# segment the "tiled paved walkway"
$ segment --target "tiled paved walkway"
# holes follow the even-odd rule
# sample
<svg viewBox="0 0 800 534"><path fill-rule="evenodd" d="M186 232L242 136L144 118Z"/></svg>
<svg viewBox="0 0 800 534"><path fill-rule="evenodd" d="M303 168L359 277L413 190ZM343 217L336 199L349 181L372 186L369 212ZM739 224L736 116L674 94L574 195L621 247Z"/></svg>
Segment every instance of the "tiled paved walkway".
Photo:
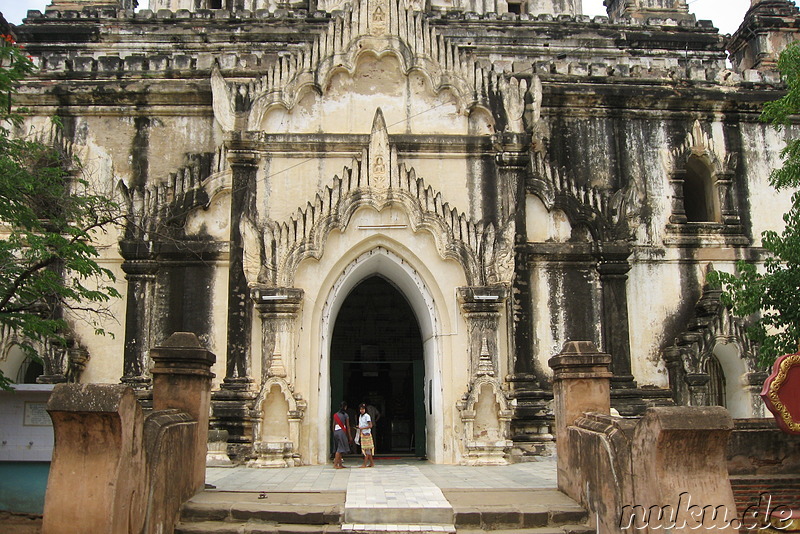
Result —
<svg viewBox="0 0 800 534"><path fill-rule="evenodd" d="M376 460L376 468L360 469L355 467L357 459L348 459L351 468L336 470L330 465L312 466L278 469L258 469L242 467L224 468L207 468L206 482L215 486L219 491L271 491L294 492L331 491L347 491L351 480L356 481L360 479L359 473L377 475L382 471L391 472L393 480L403 484L403 469L397 470L397 466L412 466L416 469L406 471L417 481L418 473L440 489L556 489L556 460L552 457L533 462L522 463L505 466L479 467L439 465L417 460Z"/></svg>

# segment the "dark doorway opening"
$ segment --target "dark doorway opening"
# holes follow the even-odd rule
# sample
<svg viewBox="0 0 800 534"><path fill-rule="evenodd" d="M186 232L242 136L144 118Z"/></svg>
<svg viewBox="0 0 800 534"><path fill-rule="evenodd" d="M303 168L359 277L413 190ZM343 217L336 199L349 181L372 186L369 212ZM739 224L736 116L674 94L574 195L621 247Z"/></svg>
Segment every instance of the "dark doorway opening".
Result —
<svg viewBox="0 0 800 534"><path fill-rule="evenodd" d="M375 425L375 446L377 456L406 455L424 456L426 452L424 390L424 362L422 341L418 322L408 302L399 290L384 278L374 275L359 283L347 297L336 318L331 343L331 407L338 407L342 399L348 403L350 415L356 422L359 404L363 402L376 408L381 413Z"/></svg>

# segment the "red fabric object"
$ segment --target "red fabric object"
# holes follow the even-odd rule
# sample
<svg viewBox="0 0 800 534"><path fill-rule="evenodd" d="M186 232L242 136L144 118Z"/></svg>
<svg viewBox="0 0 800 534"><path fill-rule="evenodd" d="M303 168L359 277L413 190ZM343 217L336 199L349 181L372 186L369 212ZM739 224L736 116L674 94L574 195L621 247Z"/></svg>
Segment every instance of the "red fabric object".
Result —
<svg viewBox="0 0 800 534"><path fill-rule="evenodd" d="M338 415L338 413L334 413L334 419L336 423L343 431L347 432L347 428L342 422Z"/></svg>
<svg viewBox="0 0 800 534"><path fill-rule="evenodd" d="M800 353L781 356L776 360L772 372L765 382L760 395L768 408L777 421L779 426L784 432L792 434L800 434Z"/></svg>

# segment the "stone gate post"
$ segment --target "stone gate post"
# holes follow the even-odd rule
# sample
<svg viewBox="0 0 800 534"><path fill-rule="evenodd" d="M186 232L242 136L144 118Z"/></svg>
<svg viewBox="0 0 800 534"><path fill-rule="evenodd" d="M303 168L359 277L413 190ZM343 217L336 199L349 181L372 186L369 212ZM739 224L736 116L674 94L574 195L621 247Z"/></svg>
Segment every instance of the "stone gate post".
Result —
<svg viewBox="0 0 800 534"><path fill-rule="evenodd" d="M575 495L567 489L570 479L566 463L570 446L567 429L571 425L585 412L592 412L610 415L610 380L612 375L609 369L612 360L610 355L600 352L591 341L575 341L565 343L560 353L549 360L548 364L554 371L553 384L557 455L558 459L558 488L570 495Z"/></svg>
<svg viewBox="0 0 800 534"><path fill-rule="evenodd" d="M143 413L132 388L121 384L58 384L49 398L47 409L53 421L55 445L48 481L42 528L44 534L65 534L77 532L121 534L141 531L144 521L143 514L138 513L145 498L142 483L146 465L144 449L141 445L141 431L143 424Z"/></svg>
<svg viewBox="0 0 800 534"><path fill-rule="evenodd" d="M214 376L210 369L216 358L213 353L203 348L195 333L178 332L173 334L161 345L152 349L150 354L155 364L152 371L153 379L153 407L155 411L175 409L186 413L198 422L194 450L185 452L193 455L193 485L196 492L204 487L209 420L211 381Z"/></svg>

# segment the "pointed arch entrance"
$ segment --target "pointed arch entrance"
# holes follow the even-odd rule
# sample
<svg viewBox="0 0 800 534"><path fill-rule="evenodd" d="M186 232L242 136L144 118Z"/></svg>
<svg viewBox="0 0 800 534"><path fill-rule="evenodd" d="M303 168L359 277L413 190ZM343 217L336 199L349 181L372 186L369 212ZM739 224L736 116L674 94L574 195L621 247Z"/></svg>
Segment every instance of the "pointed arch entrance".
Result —
<svg viewBox="0 0 800 534"><path fill-rule="evenodd" d="M361 281L346 297L336 318L330 347L331 405L336 406L342 399L347 402L352 415L356 415L356 408L361 401L374 407L380 415L374 423L377 454L412 454L423 457L426 453L424 388L425 376L423 345L419 325L412 309L402 292L383 276L376 274Z"/></svg>
<svg viewBox="0 0 800 534"><path fill-rule="evenodd" d="M368 379L376 379L385 385L386 380L399 380L392 390L411 392L411 398L387 398L386 392L379 392L384 396L385 412L378 428L387 434L378 443L390 448L379 453L394 451L423 455L436 462L441 455L443 444L441 352L440 324L433 297L421 276L408 262L384 246L378 246L361 254L348 264L330 289L322 309L320 379L320 417L327 422L331 413L343 399L354 409L358 403L370 400L367 394L357 391L360 386L369 388ZM394 354L390 360L391 347L383 342L374 343L374 327L365 324L364 304L379 313L395 315L395 339L400 339L401 331L405 328L405 350L416 351L411 355ZM338 340L348 331L366 333L364 338L351 341ZM391 301L388 306L363 295L370 292L378 292ZM320 431L320 442L329 444L330 434L327 423ZM328 462L329 445L320 451L319 462ZM398 314L397 308L402 302L407 309ZM353 398L344 398L349 389ZM365 360L375 363L366 367Z"/></svg>

